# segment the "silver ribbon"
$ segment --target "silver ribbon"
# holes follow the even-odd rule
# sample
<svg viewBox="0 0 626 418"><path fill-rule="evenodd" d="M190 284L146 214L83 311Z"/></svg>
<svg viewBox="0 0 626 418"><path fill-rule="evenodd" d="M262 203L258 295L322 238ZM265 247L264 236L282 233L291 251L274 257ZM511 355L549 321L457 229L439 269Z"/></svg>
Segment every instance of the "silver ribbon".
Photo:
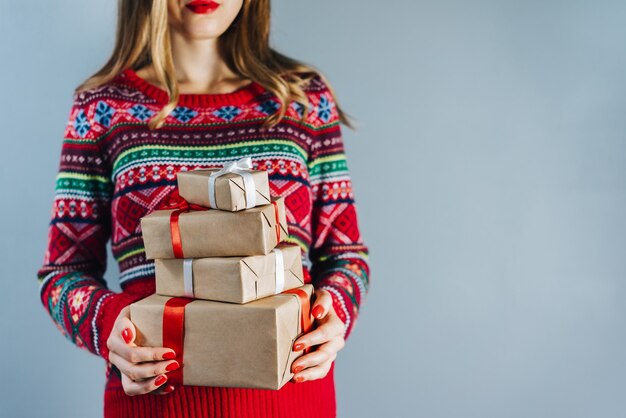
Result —
<svg viewBox="0 0 626 418"><path fill-rule="evenodd" d="M184 296L190 298L194 298L193 281L193 268L192 270L193 258L186 258L183 262L183 268L184 290Z"/></svg>
<svg viewBox="0 0 626 418"><path fill-rule="evenodd" d="M285 280L284 273L284 260L283 253L279 248L274 248L275 258L275 294L281 293L284 289Z"/></svg>
<svg viewBox="0 0 626 418"><path fill-rule="evenodd" d="M219 170L213 173L209 176L208 189L210 208L217 208L215 192L215 180L220 176L229 173L234 173L239 175L243 178L246 203L246 210L256 206L256 194L255 187L252 175L248 170L253 168L251 157L244 157L236 161L227 163Z"/></svg>

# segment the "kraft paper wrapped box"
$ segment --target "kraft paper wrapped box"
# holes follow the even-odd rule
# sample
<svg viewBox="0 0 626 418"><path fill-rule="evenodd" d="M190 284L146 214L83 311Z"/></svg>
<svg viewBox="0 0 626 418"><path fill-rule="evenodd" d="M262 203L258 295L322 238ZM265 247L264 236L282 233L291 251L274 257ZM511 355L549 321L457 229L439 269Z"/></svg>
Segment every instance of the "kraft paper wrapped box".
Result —
<svg viewBox="0 0 626 418"><path fill-rule="evenodd" d="M232 172L215 169L199 169L191 171L179 172L177 176L179 195L190 203L221 210L232 211L238 211L257 206L271 203L268 175L267 171L253 170L243 170ZM214 175L212 186L210 176ZM244 176L249 176L247 180Z"/></svg>
<svg viewBox="0 0 626 418"><path fill-rule="evenodd" d="M294 352L292 348L295 340L304 332L309 332L311 328L310 301L314 286L307 284L287 292L300 292L300 294L285 292L243 304L239 304L184 298L175 298L154 294L130 305L130 317L137 330L136 343L141 346L164 346L175 350L181 368L168 373L168 381L173 384L271 389L279 389L292 378L291 367L293 361L305 352ZM182 318L176 317L176 304L182 300L185 304Z"/></svg>
<svg viewBox="0 0 626 418"><path fill-rule="evenodd" d="M260 255L267 255L277 244L288 238L288 231L283 197L272 198L272 203L237 212L232 212L213 209L195 210L180 213L177 221L180 238L181 255L175 256L171 224L175 210L157 210L140 219L146 257L148 259L194 258Z"/></svg>
<svg viewBox="0 0 626 418"><path fill-rule="evenodd" d="M167 296L178 296L235 303L245 303L304 285L301 250L298 245L282 243L267 255L236 257L224 257L185 259L155 259L156 293Z"/></svg>

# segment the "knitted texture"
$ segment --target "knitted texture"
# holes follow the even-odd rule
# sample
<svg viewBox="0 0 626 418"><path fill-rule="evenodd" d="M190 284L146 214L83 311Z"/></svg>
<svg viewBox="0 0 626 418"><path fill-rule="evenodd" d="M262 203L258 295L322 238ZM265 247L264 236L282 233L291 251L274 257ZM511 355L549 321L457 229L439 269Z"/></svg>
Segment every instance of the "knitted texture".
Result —
<svg viewBox="0 0 626 418"><path fill-rule="evenodd" d="M358 226L356 209L336 107L327 86L317 74L305 89L310 102L307 121L300 121L304 107L295 101L289 104L286 117L275 127L262 132L260 124L280 107L279 100L255 81L229 94L183 94L162 128L150 131L146 122L168 101L166 92L142 79L130 68L104 85L75 95L65 132L44 262L38 273L41 301L61 333L78 346L107 360L105 406L106 416L177 416L172 407L187 408L195 401L193 417L234 416L265 417L269 409L287 411L285 416L334 416L334 386L332 369L324 379L296 384L291 382L278 391L230 388L180 387L175 395L127 397L122 390L118 370L108 362L107 338L122 307L155 292L154 263L145 257L139 219L159 207L176 187L176 173L185 170L217 167L243 156L251 157L254 168L268 171L271 196L284 196L290 242L300 245L306 282L330 292L335 310L345 325L343 337L348 338L369 288L368 248L364 245ZM121 293L110 291L103 277L106 268L106 244L110 238L113 254L119 266ZM327 406L310 406L321 399Z"/></svg>

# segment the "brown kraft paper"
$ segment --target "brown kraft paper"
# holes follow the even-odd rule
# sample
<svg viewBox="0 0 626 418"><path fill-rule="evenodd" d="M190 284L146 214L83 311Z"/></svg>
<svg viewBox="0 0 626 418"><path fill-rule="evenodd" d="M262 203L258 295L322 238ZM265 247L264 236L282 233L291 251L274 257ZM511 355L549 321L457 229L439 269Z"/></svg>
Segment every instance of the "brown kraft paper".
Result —
<svg viewBox="0 0 626 418"><path fill-rule="evenodd" d="M196 258L191 260L193 273L191 277L193 294L185 295L183 259L155 259L156 293L167 296L185 296L201 299L235 303L246 303L254 300L276 294L276 253L274 249L268 255L237 257ZM298 245L281 243L277 248L282 252L284 264L284 285L281 291L303 286L304 282L301 258L301 250Z"/></svg>
<svg viewBox="0 0 626 418"><path fill-rule="evenodd" d="M282 293L244 304L235 304L202 300L194 300L185 306L182 373L184 385L279 389L292 378L291 367L293 361L302 355L304 351L292 352L293 343L301 334L301 305L297 295ZM169 297L153 294L130 305L130 315L137 331L136 344L140 346L162 347L162 321L164 306ZM301 287L311 299L313 285L307 284Z"/></svg>
<svg viewBox="0 0 626 418"><path fill-rule="evenodd" d="M226 173L215 178L215 195L216 209L231 211L237 211L246 209L246 197L244 183L242 176L235 173ZM200 205L206 207L211 207L210 203L208 189L209 177L213 172L219 171L219 169L199 169L185 172L178 172L177 177L179 195L190 203ZM251 174L255 187L256 206L271 204L270 197L269 183L267 171L253 170L245 170Z"/></svg>
<svg viewBox="0 0 626 418"><path fill-rule="evenodd" d="M267 255L277 244L276 218L274 205L268 204L237 212L233 212L211 209L186 212L180 214L179 223L183 253L186 258L219 257L259 255ZM170 215L174 210L158 210L140 219L146 257L148 259L170 259L174 258L170 228ZM283 196L271 199L277 204L279 217L280 241L284 241L288 236L287 224Z"/></svg>

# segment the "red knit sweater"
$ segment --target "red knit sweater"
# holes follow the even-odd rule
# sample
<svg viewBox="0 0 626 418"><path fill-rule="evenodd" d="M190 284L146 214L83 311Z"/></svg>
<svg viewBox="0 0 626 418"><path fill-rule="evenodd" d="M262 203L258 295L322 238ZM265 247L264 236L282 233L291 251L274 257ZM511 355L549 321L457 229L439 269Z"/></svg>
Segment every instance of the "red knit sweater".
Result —
<svg viewBox="0 0 626 418"><path fill-rule="evenodd" d="M106 359L105 417L335 417L334 366L325 378L301 383L288 383L279 391L237 388L183 386L166 395L127 396L122 389L119 371L109 362L106 342L119 311L125 306L154 292L154 264L145 258L139 220L159 206L175 188L177 171L220 166L243 156L251 156L255 168L269 171L271 196L284 196L291 242L301 246L306 283L329 290L333 298L333 307L345 325L345 339L349 336L369 287L368 249L362 242L336 107L328 88L318 74L306 88L310 111L305 123L299 119L304 107L293 101L280 124L265 132L259 130L262 121L279 108L279 103L271 93L255 82L227 94L183 94L162 128L151 132L146 123L167 100L167 94L128 69L106 85L75 95L64 137L47 249L39 277L42 303L61 332L76 345ZM106 245L109 240L120 271L121 294L109 290L103 277L106 267Z"/></svg>

